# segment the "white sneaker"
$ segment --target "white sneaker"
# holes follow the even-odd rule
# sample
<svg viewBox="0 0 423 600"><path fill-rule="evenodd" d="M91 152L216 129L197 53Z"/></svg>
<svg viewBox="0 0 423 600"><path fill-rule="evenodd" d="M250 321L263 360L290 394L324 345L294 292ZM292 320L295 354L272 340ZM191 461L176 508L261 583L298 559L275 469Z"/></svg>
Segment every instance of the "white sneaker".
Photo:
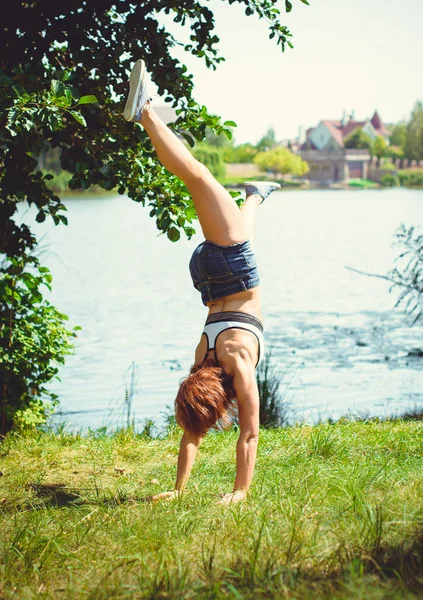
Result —
<svg viewBox="0 0 423 600"><path fill-rule="evenodd" d="M254 194L258 195L262 197L262 203L272 192L281 188L280 184L274 182L264 181L252 181L244 183L246 194L247 197Z"/></svg>
<svg viewBox="0 0 423 600"><path fill-rule="evenodd" d="M141 114L147 102L151 100L151 98L148 92L147 81L147 77L145 63L142 59L138 59L135 63L132 69L129 80L129 85L130 87L123 115L127 121L140 122Z"/></svg>

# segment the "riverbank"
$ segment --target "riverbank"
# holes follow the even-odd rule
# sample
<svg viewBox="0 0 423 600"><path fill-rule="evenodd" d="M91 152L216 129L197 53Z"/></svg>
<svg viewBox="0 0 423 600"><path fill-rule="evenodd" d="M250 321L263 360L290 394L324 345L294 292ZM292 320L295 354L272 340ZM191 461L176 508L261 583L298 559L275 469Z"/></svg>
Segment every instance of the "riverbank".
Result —
<svg viewBox="0 0 423 600"><path fill-rule="evenodd" d="M342 182L330 183L324 183L304 181L287 178L283 179L271 177L266 173L260 173L253 175L247 170L232 174L227 174L216 178L225 187L229 189L243 189L245 181L254 180L262 180L277 181L281 186L284 191L326 189L342 190L355 189L381 189L378 183L366 180L354 180ZM65 171L62 171L55 175L53 180L49 181L49 186L52 191L60 196L75 198L94 197L100 198L117 195L117 188L110 190L105 190L97 185L93 185L86 189L70 189L67 184L71 178L71 174Z"/></svg>
<svg viewBox="0 0 423 600"><path fill-rule="evenodd" d="M254 178L250 177L230 177L224 176L216 178L225 188L233 190L244 188L244 182L250 180L258 179L262 180L275 181L280 184L283 191L332 190L382 190L386 188L379 183L374 181L358 179L356 180L348 180L341 182L316 182L293 180L285 180L270 178L266 175L261 175ZM105 190L95 184L86 190L79 188L74 190L67 188L67 180L64 184L61 180L56 186L54 182L49 186L52 191L60 196L73 198L96 197L100 198L109 197L117 195L117 188L110 190ZM409 186L402 186L410 189L423 190L421 186Z"/></svg>
<svg viewBox="0 0 423 600"><path fill-rule="evenodd" d="M342 420L335 424L305 425L261 432L254 482L246 502L225 509L217 504L218 494L230 491L234 480L237 431L208 435L203 443L185 495L179 500L155 505L141 501L145 495L173 488L180 432L173 428L164 439L153 439L125 430L110 436L100 431L84 437L63 432L8 436L0 445L0 517L1 521L0 598L120 598L310 598L353 599L412 598L423 591L422 568L423 423L418 421L354 422Z"/></svg>

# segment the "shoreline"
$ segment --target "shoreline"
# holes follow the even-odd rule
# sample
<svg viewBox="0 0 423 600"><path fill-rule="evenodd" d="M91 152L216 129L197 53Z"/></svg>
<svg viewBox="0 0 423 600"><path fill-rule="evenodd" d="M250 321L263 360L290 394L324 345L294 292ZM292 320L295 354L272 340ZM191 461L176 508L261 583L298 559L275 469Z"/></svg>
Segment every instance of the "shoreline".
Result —
<svg viewBox="0 0 423 600"><path fill-rule="evenodd" d="M349 191L353 192L360 191L384 191L396 188L385 187L375 182L374 185L352 185L347 183L343 184L313 185L308 184L300 185L289 185L283 184L279 192L290 191L337 191ZM78 198L83 199L86 197L110 198L119 195L117 190L105 190L101 189L91 190L53 190L54 193L63 198ZM232 190L238 190L243 188L243 183L239 182L238 183L222 184L225 189ZM397 186L406 190L423 191L423 186L417 187Z"/></svg>

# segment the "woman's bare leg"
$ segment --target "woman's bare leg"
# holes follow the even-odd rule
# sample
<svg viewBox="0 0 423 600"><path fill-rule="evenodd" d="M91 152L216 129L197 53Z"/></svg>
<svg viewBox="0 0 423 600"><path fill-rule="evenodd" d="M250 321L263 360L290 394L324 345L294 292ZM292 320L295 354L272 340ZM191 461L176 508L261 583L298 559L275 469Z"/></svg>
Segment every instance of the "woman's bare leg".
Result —
<svg viewBox="0 0 423 600"><path fill-rule="evenodd" d="M254 236L254 228L257 208L261 203L263 199L260 195L256 194L252 194L247 197L243 205L241 206L240 211L243 217L246 228L248 238L253 246Z"/></svg>
<svg viewBox="0 0 423 600"><path fill-rule="evenodd" d="M181 179L185 184L192 197L203 232L205 238L210 241L222 245L229 245L247 240L249 235L245 220L232 197L214 178L206 167L197 161L183 144L158 116L151 107L146 106L141 115L141 123L153 144L161 163L173 174Z"/></svg>

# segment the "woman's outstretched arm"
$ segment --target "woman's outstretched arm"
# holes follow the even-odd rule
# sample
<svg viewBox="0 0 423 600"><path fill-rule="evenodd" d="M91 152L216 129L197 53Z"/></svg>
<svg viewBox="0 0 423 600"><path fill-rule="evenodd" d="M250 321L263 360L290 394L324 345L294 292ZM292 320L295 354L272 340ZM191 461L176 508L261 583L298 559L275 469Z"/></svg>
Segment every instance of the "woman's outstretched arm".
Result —
<svg viewBox="0 0 423 600"><path fill-rule="evenodd" d="M166 499L170 500L177 497L182 493L189 478L196 455L203 438L189 433L185 431L181 439L178 457L177 476L174 490L169 492L164 492L147 498L148 501L166 500Z"/></svg>
<svg viewBox="0 0 423 600"><path fill-rule="evenodd" d="M183 491L190 475L192 467L196 457L197 452L203 438L185 431L181 439L178 457L177 475L176 480L175 489L178 491Z"/></svg>
<svg viewBox="0 0 423 600"><path fill-rule="evenodd" d="M233 386L237 397L240 432L236 450L236 475L233 492L224 496L219 503L228 505L244 499L250 486L255 466L259 434L259 395L254 368L248 360L238 357L234 366Z"/></svg>

